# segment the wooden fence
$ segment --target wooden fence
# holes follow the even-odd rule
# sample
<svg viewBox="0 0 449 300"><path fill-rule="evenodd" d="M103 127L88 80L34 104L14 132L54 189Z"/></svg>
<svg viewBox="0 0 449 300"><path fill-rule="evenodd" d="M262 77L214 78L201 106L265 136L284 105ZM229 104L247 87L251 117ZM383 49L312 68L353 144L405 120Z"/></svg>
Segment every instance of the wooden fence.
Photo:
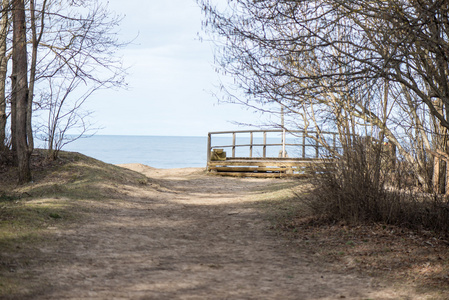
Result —
<svg viewBox="0 0 449 300"><path fill-rule="evenodd" d="M207 152L207 168L209 172L214 172L220 175L254 177L304 176L309 174L313 166L317 164L324 163L323 157L330 148L338 151L337 134L330 132L297 131L275 130L244 130L240 131L230 131L212 132L208 133ZM247 151L245 155L237 156L237 152L242 153L243 148ZM227 136L226 143L216 138ZM241 144L238 139L245 139ZM255 149L261 149L261 152L256 152ZM287 151L287 149L293 150L295 151Z"/></svg>

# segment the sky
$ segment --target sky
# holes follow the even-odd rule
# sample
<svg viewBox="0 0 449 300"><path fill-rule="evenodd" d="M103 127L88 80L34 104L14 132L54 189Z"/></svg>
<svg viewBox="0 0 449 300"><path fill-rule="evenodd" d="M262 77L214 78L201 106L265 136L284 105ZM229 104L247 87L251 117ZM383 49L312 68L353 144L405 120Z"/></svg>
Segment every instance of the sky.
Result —
<svg viewBox="0 0 449 300"><path fill-rule="evenodd" d="M96 126L103 127L96 134L119 135L159 135L182 136L205 136L211 131L241 130L250 128L237 125L233 123L261 124L260 115L241 105L220 103L211 93L217 93L220 78L214 70L213 60L213 43L199 40L198 34L205 36L201 27L203 16L200 8L194 0L126 0L126 6L122 0L108 0L110 9L124 16L120 29L121 40L136 40L120 52L129 74L126 80L129 84L129 90L111 90L101 91L93 95L84 108L94 111Z"/></svg>

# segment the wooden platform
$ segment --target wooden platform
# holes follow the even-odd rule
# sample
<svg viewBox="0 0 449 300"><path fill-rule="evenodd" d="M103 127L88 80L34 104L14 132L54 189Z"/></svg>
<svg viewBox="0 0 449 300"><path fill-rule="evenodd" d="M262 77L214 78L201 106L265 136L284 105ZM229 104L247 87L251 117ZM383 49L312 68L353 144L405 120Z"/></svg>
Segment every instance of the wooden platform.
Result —
<svg viewBox="0 0 449 300"><path fill-rule="evenodd" d="M321 150L329 148L329 143L325 148L322 143L327 139L336 149L336 133L324 132L320 133L309 131L264 130L243 130L241 131L234 131L212 132L208 133L207 158L207 169L209 173L223 176L272 178L281 177L300 177L309 176L317 172L317 166L327 162L321 158ZM248 150L248 157L236 157L237 149L246 149ZM296 150L291 153L297 154L299 151L299 157L288 157L287 148ZM213 136L215 138L224 136L230 136L227 141L221 139L217 142L213 142ZM293 136L296 142L291 142L288 137L288 133ZM255 156L255 149L259 149L259 157ZM268 134L275 135L275 140L269 137ZM275 155L279 157L272 157Z"/></svg>
<svg viewBox="0 0 449 300"><path fill-rule="evenodd" d="M313 175L316 171L317 165L325 162L320 159L285 158L228 158L224 161L212 161L208 162L208 171L214 174L223 176L244 177L276 178L285 177L305 177Z"/></svg>

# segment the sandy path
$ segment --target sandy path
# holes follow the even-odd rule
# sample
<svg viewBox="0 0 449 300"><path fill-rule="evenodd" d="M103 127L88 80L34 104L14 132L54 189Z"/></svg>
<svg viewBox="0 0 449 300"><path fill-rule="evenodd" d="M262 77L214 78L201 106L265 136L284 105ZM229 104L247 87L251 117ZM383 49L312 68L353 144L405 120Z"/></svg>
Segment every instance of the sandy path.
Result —
<svg viewBox="0 0 449 300"><path fill-rule="evenodd" d="M89 222L68 230L53 229L58 238L40 251L42 263L27 279L36 283L34 299L343 299L397 299L393 292L379 286L373 286L371 280L348 274L337 274L322 266L315 266L312 260L267 229L269 225L253 202L262 187L280 183L272 179L238 179L206 176L198 169L159 170L139 165L126 165L155 179L152 184L141 188L128 188L126 201L112 201L86 203L94 212Z"/></svg>

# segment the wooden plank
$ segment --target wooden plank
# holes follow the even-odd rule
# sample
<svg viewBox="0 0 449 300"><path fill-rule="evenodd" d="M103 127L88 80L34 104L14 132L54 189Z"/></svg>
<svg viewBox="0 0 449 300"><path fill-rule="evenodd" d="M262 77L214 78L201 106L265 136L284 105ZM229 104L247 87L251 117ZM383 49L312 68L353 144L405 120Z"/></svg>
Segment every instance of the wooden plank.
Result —
<svg viewBox="0 0 449 300"><path fill-rule="evenodd" d="M306 167L316 165L320 163L300 162L265 162L261 161L257 162L258 161L250 162L239 162L219 161L212 161L207 164L211 167L215 167L238 166L247 166L268 167Z"/></svg>
<svg viewBox="0 0 449 300"><path fill-rule="evenodd" d="M208 132L208 149L207 170L221 175L230 176L272 177L286 176L292 174L296 176L300 174L313 173L316 171L316 166L325 165L333 161L319 158L321 144L319 143L321 138L320 134L332 134L334 148L336 148L336 134L332 132L322 132L302 130L298 130L288 131L288 134L302 138L302 142L294 143L288 143L286 136L287 131L283 128L282 130L248 130L234 131ZM268 148L277 150L278 146L282 146L282 153L284 154L286 150L286 146L302 148L302 157L289 158L285 157L266 157ZM211 161L211 154L212 148L227 148L231 153L231 157L227 157L225 161ZM218 134L232 134L232 143L226 142L225 146L216 144L212 142L212 137ZM268 144L267 133L282 133L281 143L277 142ZM235 157L237 147L244 148L248 147L249 151L249 157ZM250 138L249 143L238 143L237 138L237 134L246 133ZM263 133L263 143L255 143L254 133ZM262 147L262 157L253 157L254 153L255 147ZM315 142L307 143L307 137L311 137ZM315 149L315 151L306 151L306 149Z"/></svg>
<svg viewBox="0 0 449 300"><path fill-rule="evenodd" d="M209 173L209 174L226 177L244 177L263 178L280 178L282 174L278 173L264 173L244 172L212 172L214 173Z"/></svg>
<svg viewBox="0 0 449 300"><path fill-rule="evenodd" d="M259 171L252 169L237 168L233 168L217 169L212 168L208 171L212 172L217 173L223 174L221 173L260 173L273 174L271 173L278 174L294 174L292 175L301 174L316 174L316 172L312 169L293 169L269 170Z"/></svg>
<svg viewBox="0 0 449 300"><path fill-rule="evenodd" d="M288 131L284 128L281 130L242 130L232 131L210 132L208 133L211 137L222 134L232 134L232 145L214 145L215 147L222 148L232 148L232 155L234 158L236 149L238 147L244 148L249 147L250 153L249 157L253 155L254 147L259 147L259 146L263 148L263 156L266 156L267 147L273 147L282 146L282 153L285 153L285 146L291 146L302 147L302 156L305 157L306 153L305 149L310 148L315 149L315 157L318 157L319 153L319 148L324 147L318 142L320 141L318 137L321 137L321 135L331 135L335 138L335 132L322 132L302 130L288 130ZM267 133L282 133L281 142L267 144ZM245 134L249 134L250 138L250 144L237 144L236 138L237 134ZM298 137L302 137L302 143L287 143L286 134ZM255 133L263 133L263 144L254 144L254 140L253 138ZM315 143L310 144L306 144L306 137L313 137Z"/></svg>
<svg viewBox="0 0 449 300"><path fill-rule="evenodd" d="M210 167L211 170L216 170L219 172L285 172L291 168L271 167L273 168L267 167L244 167L246 166L238 167L231 167L225 166L227 167Z"/></svg>
<svg viewBox="0 0 449 300"><path fill-rule="evenodd" d="M267 132L279 133L283 131L282 130L276 129L260 129L258 130L244 130L224 131L219 131L209 132L209 133L214 135L218 134L222 134L241 133L260 132L260 133ZM302 133L313 134L317 133L316 131L312 130L310 131L306 130L288 130L289 133ZM335 132L325 131L320 131L321 134L335 134Z"/></svg>
<svg viewBox="0 0 449 300"><path fill-rule="evenodd" d="M318 158L289 158L269 157L264 157L266 158L260 157L255 157L251 158L243 157L227 157L227 161L297 161L301 162L306 161L314 162L327 161L332 161L329 159L330 160Z"/></svg>
<svg viewBox="0 0 449 300"><path fill-rule="evenodd" d="M257 173L249 172L251 173L239 172L212 172L214 173L209 173L209 174L217 176L239 177L244 177L265 178L278 178L297 177L310 177L310 175L308 174L295 174L275 173Z"/></svg>

